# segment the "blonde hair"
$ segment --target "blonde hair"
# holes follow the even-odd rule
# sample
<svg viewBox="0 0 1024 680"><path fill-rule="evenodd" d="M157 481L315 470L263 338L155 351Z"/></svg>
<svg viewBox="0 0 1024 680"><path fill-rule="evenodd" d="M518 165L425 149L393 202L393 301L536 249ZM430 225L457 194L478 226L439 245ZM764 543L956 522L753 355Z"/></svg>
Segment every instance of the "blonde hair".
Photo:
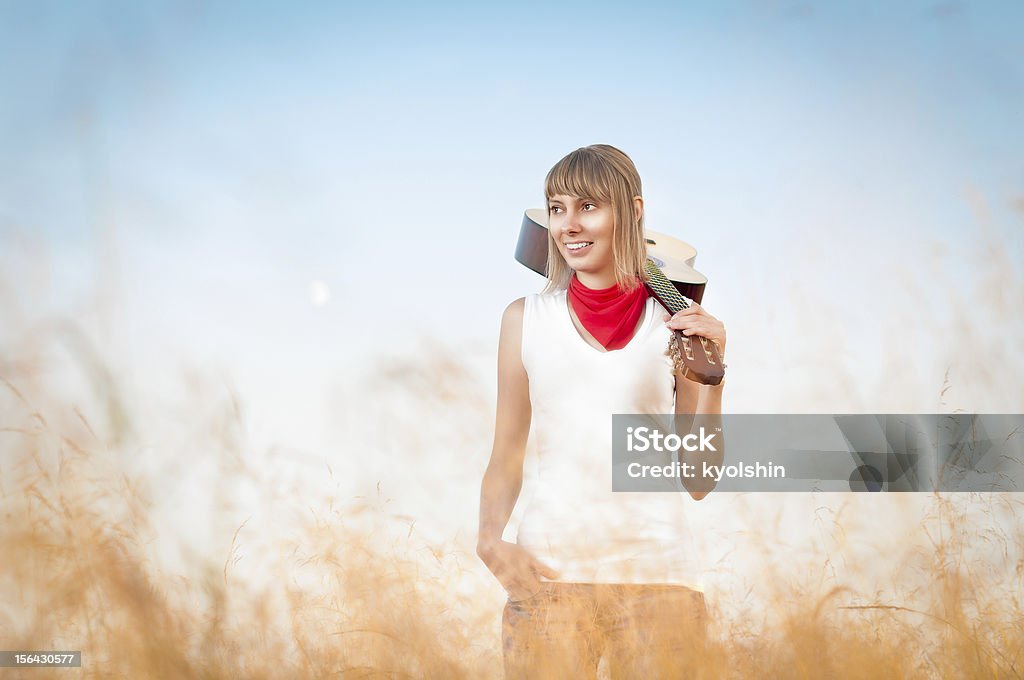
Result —
<svg viewBox="0 0 1024 680"><path fill-rule="evenodd" d="M591 198L611 206L613 215L612 247L615 279L620 288L628 292L636 286L636 276L646 283L646 246L643 215L637 220L634 212L633 197L642 197L640 176L632 160L622 151L609 145L597 144L577 149L568 154L552 167L545 179L545 206L554 194ZM572 270L557 248L554 235L549 230L547 272L548 280L543 292L548 293L568 287Z"/></svg>

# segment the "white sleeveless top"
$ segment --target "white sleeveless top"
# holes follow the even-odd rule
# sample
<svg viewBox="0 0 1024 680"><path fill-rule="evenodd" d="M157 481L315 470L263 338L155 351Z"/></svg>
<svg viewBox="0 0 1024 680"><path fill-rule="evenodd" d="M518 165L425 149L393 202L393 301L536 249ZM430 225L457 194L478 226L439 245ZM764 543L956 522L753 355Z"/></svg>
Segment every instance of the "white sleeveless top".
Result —
<svg viewBox="0 0 1024 680"><path fill-rule="evenodd" d="M519 527L517 543L557 571L561 582L679 584L703 591L684 514L692 499L686 492L612 492L612 413L670 414L674 411L674 382L671 358L665 354L670 335L662 320L665 308L651 296L647 299L643 321L631 341L621 349L603 352L588 344L574 327L567 304L567 290L526 296L522 332L522 360L527 373L532 411L532 432L538 455L538 480Z"/></svg>

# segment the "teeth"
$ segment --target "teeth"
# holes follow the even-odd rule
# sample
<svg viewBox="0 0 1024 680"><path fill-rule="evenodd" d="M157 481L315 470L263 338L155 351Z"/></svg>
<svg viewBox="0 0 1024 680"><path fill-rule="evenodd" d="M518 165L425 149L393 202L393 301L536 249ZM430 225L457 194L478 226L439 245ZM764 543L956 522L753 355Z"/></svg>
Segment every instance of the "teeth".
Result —
<svg viewBox="0 0 1024 680"><path fill-rule="evenodd" d="M586 246L592 244L592 242L585 242L581 243L567 244L566 247L572 250L576 250Z"/></svg>

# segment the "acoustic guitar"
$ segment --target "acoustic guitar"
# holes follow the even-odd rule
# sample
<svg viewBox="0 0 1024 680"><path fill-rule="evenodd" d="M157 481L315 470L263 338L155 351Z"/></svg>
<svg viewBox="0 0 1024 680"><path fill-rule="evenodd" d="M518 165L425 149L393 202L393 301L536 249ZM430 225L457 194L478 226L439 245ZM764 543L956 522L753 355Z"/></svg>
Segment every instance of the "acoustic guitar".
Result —
<svg viewBox="0 0 1024 680"><path fill-rule="evenodd" d="M651 294L672 314L690 307L689 300L701 302L708 279L692 267L697 254L693 246L673 237L647 229L645 233L647 248L647 272L650 279L645 283ZM674 370L688 379L702 384L717 385L723 380L725 368L716 343L702 336L685 336L680 330L674 330L668 351L673 360ZM528 268L542 275L547 276L548 242L547 211L534 208L525 211L515 252L515 259Z"/></svg>

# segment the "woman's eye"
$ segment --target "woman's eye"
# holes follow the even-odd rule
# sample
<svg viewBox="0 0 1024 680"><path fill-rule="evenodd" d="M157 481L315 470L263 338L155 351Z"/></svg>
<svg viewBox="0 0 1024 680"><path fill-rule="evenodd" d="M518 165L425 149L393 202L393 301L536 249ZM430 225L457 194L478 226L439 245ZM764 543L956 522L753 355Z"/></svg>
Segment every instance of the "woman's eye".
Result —
<svg viewBox="0 0 1024 680"><path fill-rule="evenodd" d="M594 208L598 207L593 203L587 203L583 205L585 206L584 207L590 206Z"/></svg>
<svg viewBox="0 0 1024 680"><path fill-rule="evenodd" d="M560 211L560 207L556 206L551 206L548 211L553 213L558 211L559 209Z"/></svg>

